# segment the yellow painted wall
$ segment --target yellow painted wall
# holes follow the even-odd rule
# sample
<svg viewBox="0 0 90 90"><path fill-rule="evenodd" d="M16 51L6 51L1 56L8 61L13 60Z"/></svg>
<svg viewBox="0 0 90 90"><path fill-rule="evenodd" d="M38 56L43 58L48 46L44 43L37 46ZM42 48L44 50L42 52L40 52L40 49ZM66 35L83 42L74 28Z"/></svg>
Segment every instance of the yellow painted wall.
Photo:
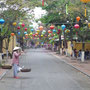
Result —
<svg viewBox="0 0 90 90"><path fill-rule="evenodd" d="M12 37L11 35L10 40L8 50L11 54L13 49L16 45L16 36L14 36ZM7 48L6 47L6 45L5 40L7 40L6 38L4 41L3 39L3 47ZM6 54L6 49L3 48L2 50L4 54L5 52Z"/></svg>
<svg viewBox="0 0 90 90"><path fill-rule="evenodd" d="M69 41L67 42L68 48L67 47L68 51L68 52L71 56L72 52L71 41Z"/></svg>

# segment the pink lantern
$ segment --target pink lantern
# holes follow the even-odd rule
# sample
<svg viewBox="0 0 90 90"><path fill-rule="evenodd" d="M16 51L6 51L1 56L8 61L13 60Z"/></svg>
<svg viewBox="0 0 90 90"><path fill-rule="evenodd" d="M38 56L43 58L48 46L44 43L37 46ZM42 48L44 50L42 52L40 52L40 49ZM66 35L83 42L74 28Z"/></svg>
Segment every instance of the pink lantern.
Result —
<svg viewBox="0 0 90 90"><path fill-rule="evenodd" d="M22 23L22 27L26 26L24 25L26 24Z"/></svg>
<svg viewBox="0 0 90 90"><path fill-rule="evenodd" d="M20 29L19 25L17 28L18 29Z"/></svg>
<svg viewBox="0 0 90 90"><path fill-rule="evenodd" d="M59 32L62 30L58 29L58 33Z"/></svg>
<svg viewBox="0 0 90 90"><path fill-rule="evenodd" d="M74 27L75 28L77 29L81 27L77 24L75 24Z"/></svg>
<svg viewBox="0 0 90 90"><path fill-rule="evenodd" d="M25 28L25 31L27 31L27 28Z"/></svg>

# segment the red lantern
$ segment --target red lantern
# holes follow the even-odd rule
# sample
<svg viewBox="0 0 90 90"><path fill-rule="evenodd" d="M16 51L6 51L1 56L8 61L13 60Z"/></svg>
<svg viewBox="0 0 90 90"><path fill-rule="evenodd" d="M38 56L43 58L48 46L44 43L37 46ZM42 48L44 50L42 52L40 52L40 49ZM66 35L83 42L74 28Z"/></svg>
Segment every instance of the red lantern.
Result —
<svg viewBox="0 0 90 90"><path fill-rule="evenodd" d="M43 30L43 26L41 26L39 28L41 32Z"/></svg>
<svg viewBox="0 0 90 90"><path fill-rule="evenodd" d="M51 24L50 29L54 29L54 26L52 25Z"/></svg>
<svg viewBox="0 0 90 90"><path fill-rule="evenodd" d="M77 19L76 20L79 22L80 18L79 16L75 18Z"/></svg>
<svg viewBox="0 0 90 90"><path fill-rule="evenodd" d="M19 25L17 28L18 29L20 29Z"/></svg>
<svg viewBox="0 0 90 90"><path fill-rule="evenodd" d="M74 27L75 28L77 29L81 27L77 24L75 24Z"/></svg>
<svg viewBox="0 0 90 90"><path fill-rule="evenodd" d="M26 24L22 23L22 27L26 26L24 25Z"/></svg>
<svg viewBox="0 0 90 90"><path fill-rule="evenodd" d="M58 33L59 32L62 30L58 29Z"/></svg>
<svg viewBox="0 0 90 90"><path fill-rule="evenodd" d="M27 31L27 28L25 28L25 31Z"/></svg>
<svg viewBox="0 0 90 90"><path fill-rule="evenodd" d="M12 33L11 32L11 36L14 36L16 34Z"/></svg>
<svg viewBox="0 0 90 90"><path fill-rule="evenodd" d="M57 32L57 34L60 34L60 32Z"/></svg>
<svg viewBox="0 0 90 90"><path fill-rule="evenodd" d="M44 0L42 0L42 6L44 6Z"/></svg>

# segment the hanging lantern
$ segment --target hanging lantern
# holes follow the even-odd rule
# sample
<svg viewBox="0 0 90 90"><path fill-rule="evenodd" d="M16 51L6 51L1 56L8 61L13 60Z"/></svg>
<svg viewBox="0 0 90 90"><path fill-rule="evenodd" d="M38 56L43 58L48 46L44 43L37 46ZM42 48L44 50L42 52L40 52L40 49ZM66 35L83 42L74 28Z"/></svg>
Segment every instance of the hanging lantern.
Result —
<svg viewBox="0 0 90 90"><path fill-rule="evenodd" d="M63 30L67 27L65 25L61 25L62 30Z"/></svg>
<svg viewBox="0 0 90 90"><path fill-rule="evenodd" d="M31 35L34 37L35 37L35 34Z"/></svg>
<svg viewBox="0 0 90 90"><path fill-rule="evenodd" d="M79 16L75 18L77 19L76 20L79 22L80 18Z"/></svg>
<svg viewBox="0 0 90 90"><path fill-rule="evenodd" d="M0 19L0 24L6 23L5 22L5 20L4 19Z"/></svg>
<svg viewBox="0 0 90 90"><path fill-rule="evenodd" d="M90 2L90 0L79 0L82 2L86 4L86 3Z"/></svg>
<svg viewBox="0 0 90 90"><path fill-rule="evenodd" d="M58 36L60 33L61 32L57 32Z"/></svg>
<svg viewBox="0 0 90 90"><path fill-rule="evenodd" d="M20 35L20 32L18 32L18 35Z"/></svg>
<svg viewBox="0 0 90 90"><path fill-rule="evenodd" d="M13 22L13 26L16 26L18 24L15 22Z"/></svg>
<svg viewBox="0 0 90 90"><path fill-rule="evenodd" d="M23 29L26 31L27 31L27 28Z"/></svg>
<svg viewBox="0 0 90 90"><path fill-rule="evenodd" d="M26 26L24 25L26 24L22 23L22 27Z"/></svg>
<svg viewBox="0 0 90 90"><path fill-rule="evenodd" d="M19 25L17 28L18 29L20 29Z"/></svg>
<svg viewBox="0 0 90 90"><path fill-rule="evenodd" d="M40 36L43 37L43 35Z"/></svg>
<svg viewBox="0 0 90 90"><path fill-rule="evenodd" d="M19 24L20 25L22 25L21 21Z"/></svg>
<svg viewBox="0 0 90 90"><path fill-rule="evenodd" d="M27 34L27 32L24 32L24 34Z"/></svg>
<svg viewBox="0 0 90 90"><path fill-rule="evenodd" d="M48 30L48 33L51 33L51 30Z"/></svg>
<svg viewBox="0 0 90 90"><path fill-rule="evenodd" d="M40 31L41 30L37 30L38 34Z"/></svg>
<svg viewBox="0 0 90 90"><path fill-rule="evenodd" d="M12 33L11 32L11 36L14 36L16 34Z"/></svg>
<svg viewBox="0 0 90 90"><path fill-rule="evenodd" d="M54 27L52 24L50 27L51 30L55 28Z"/></svg>
<svg viewBox="0 0 90 90"><path fill-rule="evenodd" d="M26 38L28 35L29 34L25 34Z"/></svg>
<svg viewBox="0 0 90 90"><path fill-rule="evenodd" d="M75 28L77 29L81 27L77 24L75 24L74 27Z"/></svg>
<svg viewBox="0 0 90 90"><path fill-rule="evenodd" d="M34 30L35 29L31 29L32 33Z"/></svg>
<svg viewBox="0 0 90 90"><path fill-rule="evenodd" d="M37 35L38 35L38 33L34 34Z"/></svg>
<svg viewBox="0 0 90 90"><path fill-rule="evenodd" d="M41 26L39 28L41 32L43 30L43 26Z"/></svg>
<svg viewBox="0 0 90 90"><path fill-rule="evenodd" d="M53 32L56 33L56 30L54 28Z"/></svg>
<svg viewBox="0 0 90 90"><path fill-rule="evenodd" d="M30 33L31 36L33 33Z"/></svg>
<svg viewBox="0 0 90 90"><path fill-rule="evenodd" d="M88 27L90 28L90 23L88 23Z"/></svg>
<svg viewBox="0 0 90 90"><path fill-rule="evenodd" d="M59 30L58 28L58 32L61 32L60 28Z"/></svg>

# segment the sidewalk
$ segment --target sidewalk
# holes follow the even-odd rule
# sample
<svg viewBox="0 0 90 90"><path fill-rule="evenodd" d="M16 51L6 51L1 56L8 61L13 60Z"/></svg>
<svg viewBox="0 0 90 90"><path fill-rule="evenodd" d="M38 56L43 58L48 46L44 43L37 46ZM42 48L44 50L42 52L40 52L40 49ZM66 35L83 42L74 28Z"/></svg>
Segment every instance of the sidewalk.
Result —
<svg viewBox="0 0 90 90"><path fill-rule="evenodd" d="M0 81L2 78L8 71L9 70L5 69L0 68ZM4 63L7 64L11 65L11 63L12 59L8 59L8 62Z"/></svg>
<svg viewBox="0 0 90 90"><path fill-rule="evenodd" d="M75 59L71 60L73 59L71 57L67 57L64 55L56 54L56 52L48 52L58 58L62 61L63 61L74 68L78 70L86 75L90 77L90 60L86 60L85 62L81 62L80 60Z"/></svg>

